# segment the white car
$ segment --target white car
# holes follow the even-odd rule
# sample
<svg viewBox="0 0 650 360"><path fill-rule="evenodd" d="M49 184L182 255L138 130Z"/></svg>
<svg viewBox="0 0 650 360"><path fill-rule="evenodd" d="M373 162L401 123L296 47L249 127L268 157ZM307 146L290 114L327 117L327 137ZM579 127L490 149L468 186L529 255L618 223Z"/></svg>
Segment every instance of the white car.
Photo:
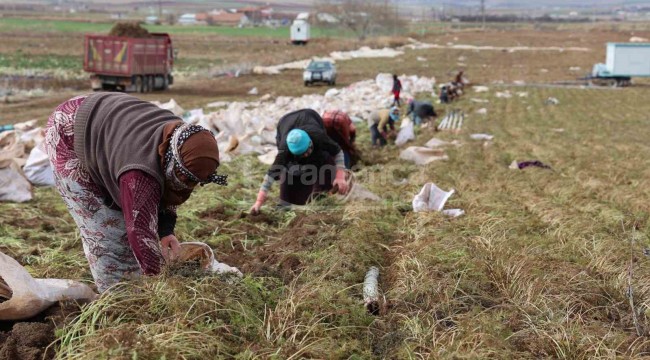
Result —
<svg viewBox="0 0 650 360"><path fill-rule="evenodd" d="M312 61L308 66L303 73L303 77L304 85L307 86L317 82L324 82L330 85L335 85L336 81L336 68L334 64L330 61L323 60L325 61Z"/></svg>

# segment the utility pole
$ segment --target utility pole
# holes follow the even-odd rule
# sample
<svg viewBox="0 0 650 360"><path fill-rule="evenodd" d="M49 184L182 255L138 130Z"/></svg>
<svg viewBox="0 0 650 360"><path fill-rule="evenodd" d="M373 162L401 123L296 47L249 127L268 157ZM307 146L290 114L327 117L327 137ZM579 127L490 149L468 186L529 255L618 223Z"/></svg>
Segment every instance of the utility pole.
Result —
<svg viewBox="0 0 650 360"><path fill-rule="evenodd" d="M483 20L483 30L485 30L485 0L481 0L481 16Z"/></svg>
<svg viewBox="0 0 650 360"><path fill-rule="evenodd" d="M158 20L161 21L162 21L162 0L158 0Z"/></svg>

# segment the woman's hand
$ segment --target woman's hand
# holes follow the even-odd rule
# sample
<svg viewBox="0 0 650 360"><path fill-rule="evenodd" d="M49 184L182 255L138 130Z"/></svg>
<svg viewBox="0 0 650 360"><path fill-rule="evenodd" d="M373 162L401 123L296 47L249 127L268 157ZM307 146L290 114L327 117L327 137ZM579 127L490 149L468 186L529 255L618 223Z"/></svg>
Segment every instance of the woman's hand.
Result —
<svg viewBox="0 0 650 360"><path fill-rule="evenodd" d="M266 191L260 190L257 197L255 204L251 207L250 212L253 215L257 215L260 213L262 205L266 202L267 195Z"/></svg>
<svg viewBox="0 0 650 360"><path fill-rule="evenodd" d="M173 261L179 258L180 254L180 244L178 240L175 235L171 234L166 236L161 239L162 254L164 258L168 263Z"/></svg>
<svg viewBox="0 0 650 360"><path fill-rule="evenodd" d="M338 168L337 167L335 180L333 182L333 188L341 195L346 195L349 189L349 186L346 178L346 174L347 174L345 170Z"/></svg>

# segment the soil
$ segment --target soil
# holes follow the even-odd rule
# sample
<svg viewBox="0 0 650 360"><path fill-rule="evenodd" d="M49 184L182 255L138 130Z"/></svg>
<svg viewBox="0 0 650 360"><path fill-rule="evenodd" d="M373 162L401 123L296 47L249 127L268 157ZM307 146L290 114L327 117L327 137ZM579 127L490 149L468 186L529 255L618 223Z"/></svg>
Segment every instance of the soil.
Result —
<svg viewBox="0 0 650 360"><path fill-rule="evenodd" d="M49 346L56 340L55 330L60 327L79 313L79 306L73 302L56 304L37 316L23 321L10 321L0 322L0 360L33 360L50 359L54 358L55 354L53 346Z"/></svg>
<svg viewBox="0 0 650 360"><path fill-rule="evenodd" d="M117 22L113 27L109 33L110 36L128 37L137 38L143 38L150 37L149 33L146 29L141 27L137 22Z"/></svg>
<svg viewBox="0 0 650 360"><path fill-rule="evenodd" d="M336 215L319 213L309 214L302 214L295 218L281 234L279 238L275 236L279 231L273 227L278 225L272 216L263 213L258 215L243 214L239 216L248 218L248 222L237 225L242 231L247 232L253 228L262 233L267 239L261 246L245 246L238 238L230 243L221 245L215 249L218 261L237 267L243 272L262 277L275 277L281 279L286 283L291 282L304 268L304 261L300 254L308 252L312 249L316 237L322 229L322 224L337 222L332 218ZM272 225L261 229L251 223Z"/></svg>

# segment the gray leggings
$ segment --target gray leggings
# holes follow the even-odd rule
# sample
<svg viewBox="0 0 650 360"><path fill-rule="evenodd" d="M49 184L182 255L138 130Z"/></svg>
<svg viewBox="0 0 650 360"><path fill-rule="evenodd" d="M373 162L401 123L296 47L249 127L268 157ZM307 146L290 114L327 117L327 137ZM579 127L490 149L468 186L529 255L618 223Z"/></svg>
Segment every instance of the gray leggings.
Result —
<svg viewBox="0 0 650 360"><path fill-rule="evenodd" d="M373 124L370 128L371 133L372 145L378 145L385 146L387 143L386 139L381 134L378 129L378 124ZM376 143L379 142L379 144Z"/></svg>

